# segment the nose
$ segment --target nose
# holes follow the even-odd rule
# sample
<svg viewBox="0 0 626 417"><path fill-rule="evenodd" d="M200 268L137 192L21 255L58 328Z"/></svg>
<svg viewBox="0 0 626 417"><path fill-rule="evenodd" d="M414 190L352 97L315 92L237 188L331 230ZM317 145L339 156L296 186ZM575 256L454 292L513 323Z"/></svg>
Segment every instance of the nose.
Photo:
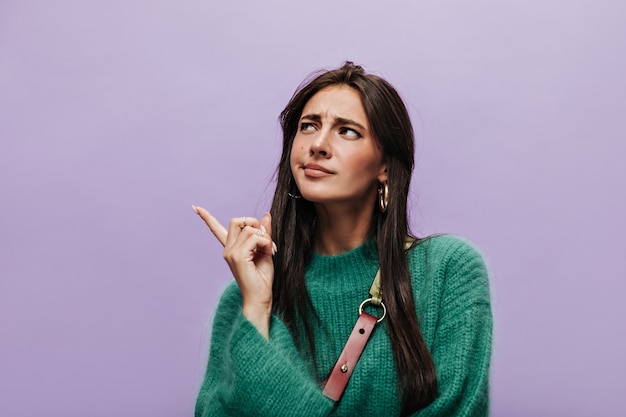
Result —
<svg viewBox="0 0 626 417"><path fill-rule="evenodd" d="M310 156L318 155L322 157L328 158L332 155L330 143L330 137L329 137L331 133L325 130L321 130L311 143L309 151Z"/></svg>

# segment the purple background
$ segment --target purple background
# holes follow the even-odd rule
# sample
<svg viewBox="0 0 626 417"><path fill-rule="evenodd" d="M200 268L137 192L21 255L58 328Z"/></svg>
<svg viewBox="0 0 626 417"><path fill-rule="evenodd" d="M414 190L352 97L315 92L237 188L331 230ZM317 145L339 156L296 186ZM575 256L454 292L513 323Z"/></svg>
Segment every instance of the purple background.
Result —
<svg viewBox="0 0 626 417"><path fill-rule="evenodd" d="M314 69L336 67L348 58L391 80L408 103L419 139L411 224L417 233L450 232L465 236L480 246L491 269L496 331L492 376L492 416L624 416L626 382L625 208L626 6L622 0L462 1L283 1L241 2L117 0L1 0L0 15L0 415L16 417L47 416L190 416L204 371L212 310L230 275L219 246L192 211L191 204L205 205L224 222L234 216L262 214L269 206L271 178L281 147L277 116L299 82Z"/></svg>

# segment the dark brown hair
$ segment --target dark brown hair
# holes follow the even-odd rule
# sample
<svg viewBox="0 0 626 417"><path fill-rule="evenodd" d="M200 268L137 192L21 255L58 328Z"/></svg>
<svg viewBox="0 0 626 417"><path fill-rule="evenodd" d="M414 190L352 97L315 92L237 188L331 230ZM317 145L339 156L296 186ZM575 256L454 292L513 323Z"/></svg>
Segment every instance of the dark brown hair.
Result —
<svg viewBox="0 0 626 417"><path fill-rule="evenodd" d="M296 91L280 116L283 133L283 149L277 172L277 184L271 210L273 237L280 249L274 258L275 272L273 288L273 310L281 316L294 334L297 326L303 326L311 354L315 355L311 319L316 317L305 283L305 270L312 250L316 213L312 203L302 198L296 200L288 194L297 195L298 191L290 168L290 156L292 144L298 129L302 110L311 97L323 88L333 85L347 85L359 93L374 137L381 149L387 166L389 190L388 208L384 214L374 209L370 233L377 247L385 303L388 311L388 327L397 373L402 402L402 414L407 415L431 403L437 396L437 379L432 357L420 333L404 246L405 238L409 234L407 208L407 201L414 160L414 138L412 126L405 105L394 88L382 78L365 72L360 66L347 61L341 68L319 73L303 83Z"/></svg>

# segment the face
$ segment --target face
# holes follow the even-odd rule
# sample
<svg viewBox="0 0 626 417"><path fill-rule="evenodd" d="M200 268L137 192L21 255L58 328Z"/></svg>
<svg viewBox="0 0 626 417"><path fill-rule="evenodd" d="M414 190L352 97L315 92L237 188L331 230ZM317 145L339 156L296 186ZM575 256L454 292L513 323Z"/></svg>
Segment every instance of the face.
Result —
<svg viewBox="0 0 626 417"><path fill-rule="evenodd" d="M304 198L315 203L328 204L346 204L358 207L373 207L379 182L383 182L387 179L386 166L383 161L382 153L371 133L368 120L358 92L349 86L337 85L320 90L305 104L299 123L299 128L293 143L290 158L292 172L299 190Z"/></svg>

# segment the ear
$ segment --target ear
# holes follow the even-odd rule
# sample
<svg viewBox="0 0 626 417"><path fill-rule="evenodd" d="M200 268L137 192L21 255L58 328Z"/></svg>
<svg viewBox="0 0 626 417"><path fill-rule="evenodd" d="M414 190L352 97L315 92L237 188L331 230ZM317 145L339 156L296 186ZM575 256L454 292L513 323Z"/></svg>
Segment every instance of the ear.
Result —
<svg viewBox="0 0 626 417"><path fill-rule="evenodd" d="M386 182L388 178L387 169L387 164L385 163L384 162L381 166L381 168L377 177L377 178L380 183L384 183Z"/></svg>

